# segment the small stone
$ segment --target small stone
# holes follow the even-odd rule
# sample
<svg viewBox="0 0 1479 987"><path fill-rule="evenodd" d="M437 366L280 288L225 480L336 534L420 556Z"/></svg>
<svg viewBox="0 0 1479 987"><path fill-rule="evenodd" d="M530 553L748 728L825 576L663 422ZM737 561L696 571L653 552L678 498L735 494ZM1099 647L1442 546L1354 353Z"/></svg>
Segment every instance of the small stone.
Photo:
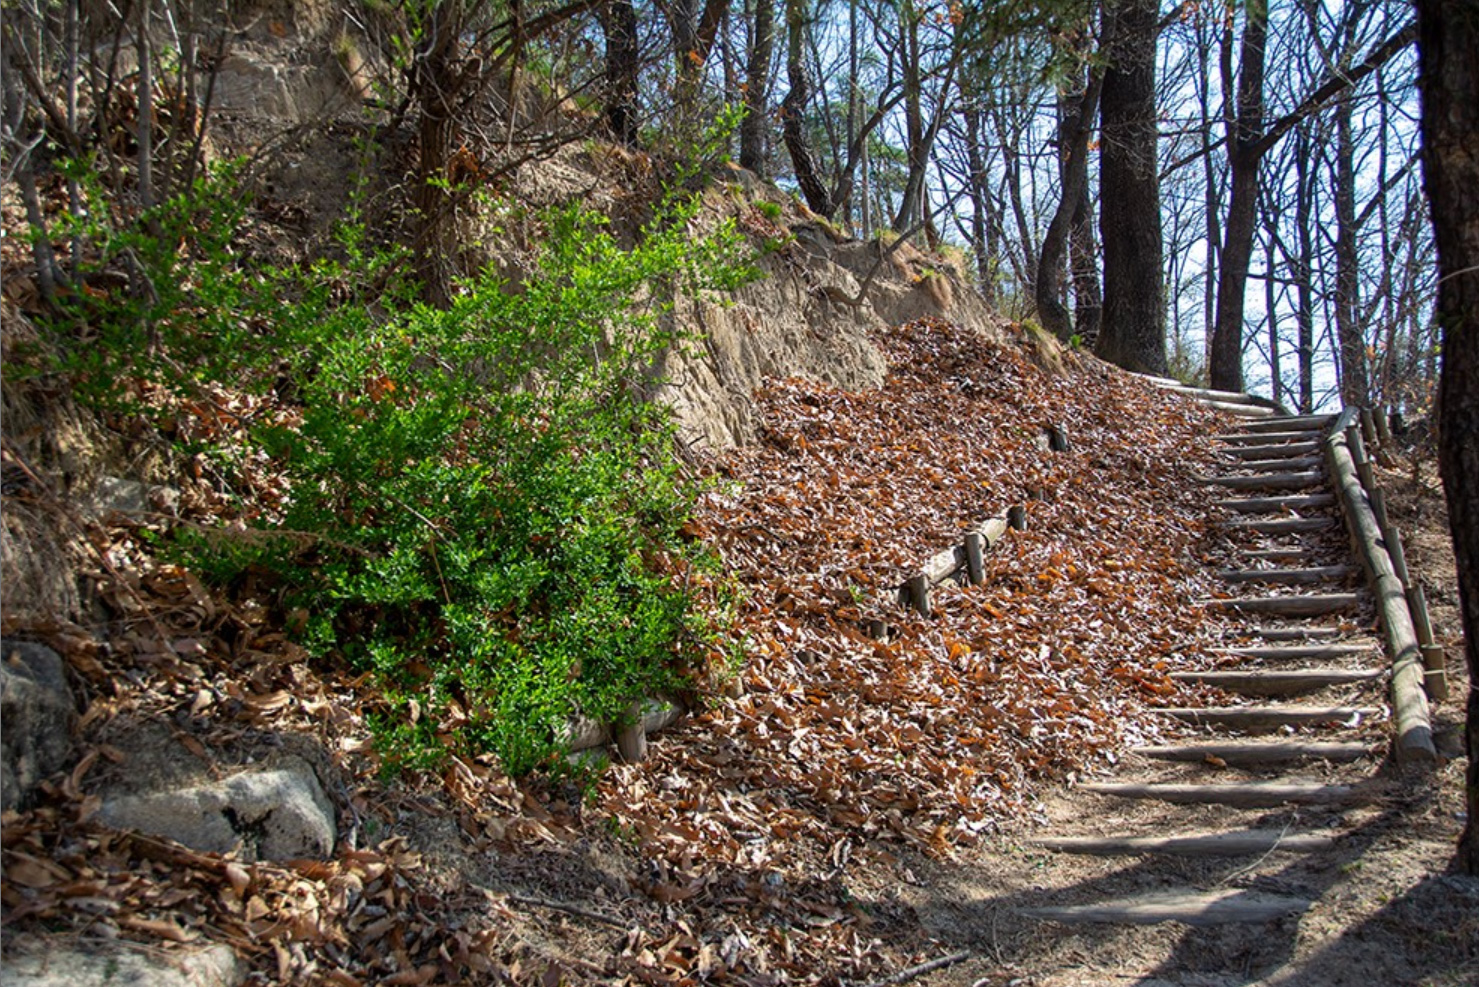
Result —
<svg viewBox="0 0 1479 987"><path fill-rule="evenodd" d="M243 772L214 784L105 800L99 818L109 826L157 835L204 852L239 853L243 860L327 859L337 841L333 807L309 764L293 757L268 770Z"/></svg>
<svg viewBox="0 0 1479 987"><path fill-rule="evenodd" d="M89 940L52 941L30 936L18 939L6 955L4 981L6 987L180 987L235 987L245 980L245 970L229 946L216 944L200 948L163 950L126 943Z"/></svg>
<svg viewBox="0 0 1479 987"><path fill-rule="evenodd" d="M65 767L72 752L71 728L75 715L75 702L66 680L64 660L53 650L36 642L0 641L0 720L4 725L0 754L0 808L7 810L25 808L33 791L40 782Z"/></svg>

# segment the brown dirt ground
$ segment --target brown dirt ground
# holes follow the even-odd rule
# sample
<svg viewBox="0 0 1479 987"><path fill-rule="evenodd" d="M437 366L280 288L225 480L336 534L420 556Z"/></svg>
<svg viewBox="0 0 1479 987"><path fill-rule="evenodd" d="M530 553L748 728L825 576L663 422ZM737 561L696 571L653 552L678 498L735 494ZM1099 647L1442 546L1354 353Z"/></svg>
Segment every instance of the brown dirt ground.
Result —
<svg viewBox="0 0 1479 987"><path fill-rule="evenodd" d="M1340 817L1347 831L1333 852L1305 856L1275 853L1260 859L1097 858L1054 853L1030 844L1032 837L1072 831L1155 833L1167 824L1165 806L1120 802L1062 787L1046 795L1030 818L1019 819L968 859L915 862L919 880L896 891L938 941L940 955L969 948L972 958L913 982L934 987L1090 987L1127 983L1147 987L1230 987L1234 985L1455 987L1479 983L1479 881L1449 873L1463 818L1462 704L1466 687L1453 560L1442 496L1431 457L1411 456L1384 476L1394 518L1404 532L1409 563L1426 588L1437 636L1447 646L1451 698L1434 706L1434 726L1442 761L1432 773L1382 764L1375 774L1389 786L1385 799ZM1172 886L1233 887L1308 896L1315 902L1304 915L1270 924L1200 928L1174 923L1153 926L1059 925L1022 916L1020 908L1129 895ZM1320 810L1245 812L1264 827L1319 828ZM1178 813L1174 829L1196 829L1191 815Z"/></svg>

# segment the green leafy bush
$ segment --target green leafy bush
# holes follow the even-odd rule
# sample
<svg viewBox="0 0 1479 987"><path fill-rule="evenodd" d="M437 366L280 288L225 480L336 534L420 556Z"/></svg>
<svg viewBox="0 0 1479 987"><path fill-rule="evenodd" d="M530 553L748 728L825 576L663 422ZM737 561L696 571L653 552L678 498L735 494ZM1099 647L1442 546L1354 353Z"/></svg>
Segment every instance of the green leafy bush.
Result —
<svg viewBox="0 0 1479 987"><path fill-rule="evenodd" d="M229 258L229 193L161 209L155 226L228 222L221 237L191 239L191 250L143 254L144 242L127 248L163 290L104 301L86 295L55 327L71 339L67 370L105 402L166 383L179 396L213 385L270 391L283 400L248 424L248 442L232 454L274 473L281 487L277 504L254 504L258 532L248 538L204 537L191 542L201 561L222 577L249 564L275 572L285 585L288 609L308 615L300 630L314 654L372 672L388 701L375 719L382 749L392 764L429 765L447 749L491 750L516 774L550 762L572 713L612 720L643 696L677 688L720 647L712 604L723 596L708 553L682 533L699 487L680 465L668 411L649 399L662 352L681 343L668 319L676 295L735 286L751 275L732 227L696 236L696 199L667 203L630 248L621 245L602 219L574 206L548 213L535 271L515 286L490 269L467 281L445 310L421 305L400 278L401 254L368 249L362 229L346 227L339 257L296 270L245 272ZM207 199L224 211L204 217Z"/></svg>

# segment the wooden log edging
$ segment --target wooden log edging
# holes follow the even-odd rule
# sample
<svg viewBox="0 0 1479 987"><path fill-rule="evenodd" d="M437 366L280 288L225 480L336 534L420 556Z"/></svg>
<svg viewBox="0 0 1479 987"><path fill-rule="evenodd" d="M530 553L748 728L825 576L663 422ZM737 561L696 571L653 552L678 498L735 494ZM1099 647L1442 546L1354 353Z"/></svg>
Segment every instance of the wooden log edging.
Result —
<svg viewBox="0 0 1479 987"><path fill-rule="evenodd" d="M686 712L681 704L664 699L654 698L632 705L623 721L607 722L579 715L570 718L555 738L568 755L577 755L616 744L623 760L634 763L646 758L647 736L667 728L678 722Z"/></svg>
<svg viewBox="0 0 1479 987"><path fill-rule="evenodd" d="M1360 409L1346 408L1331 426L1325 441L1325 456L1345 522L1376 600L1385 642L1392 662L1392 702L1397 735L1394 749L1399 761L1432 763L1436 758L1428 697L1425 691L1421 650L1403 586L1397 575L1370 500L1370 489L1359 470L1351 442L1360 440Z"/></svg>
<svg viewBox="0 0 1479 987"><path fill-rule="evenodd" d="M934 587L949 581L962 585L979 585L984 579L984 553L1001 541L1011 526L1008 518L1017 510L1014 508L1002 515L990 518L964 535L962 542L932 556L921 569L911 574L897 587L895 595L898 605L927 617L931 614L931 592ZM1025 508L1021 515L1025 527Z"/></svg>

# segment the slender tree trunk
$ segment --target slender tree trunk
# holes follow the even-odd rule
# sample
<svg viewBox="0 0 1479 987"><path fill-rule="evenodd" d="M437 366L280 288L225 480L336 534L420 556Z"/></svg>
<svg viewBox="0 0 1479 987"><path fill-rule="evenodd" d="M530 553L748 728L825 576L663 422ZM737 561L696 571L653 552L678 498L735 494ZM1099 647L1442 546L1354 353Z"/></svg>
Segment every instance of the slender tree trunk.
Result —
<svg viewBox="0 0 1479 987"><path fill-rule="evenodd" d="M413 84L420 108L418 128L419 160L413 197L417 212L416 255L418 271L428 303L443 307L451 300L455 245L453 200L445 182L456 129L454 114L463 77L456 64L458 39L462 25L461 2L444 2L437 5L418 57ZM510 107L510 121L514 118L513 96Z"/></svg>
<svg viewBox="0 0 1479 987"><path fill-rule="evenodd" d="M1268 344L1268 354L1271 389L1270 397L1276 403L1282 403L1283 389L1276 284L1274 274L1276 266L1276 252L1274 237L1271 232L1264 241L1266 273L1264 283ZM1270 224L1276 224L1279 220L1277 215L1270 218Z"/></svg>
<svg viewBox="0 0 1479 987"><path fill-rule="evenodd" d="M1216 286L1220 264L1222 199L1211 147L1212 110L1211 105L1211 39L1204 36L1199 26L1198 31L1198 101L1200 117L1201 155L1205 188L1204 212L1205 228L1205 254L1203 280L1203 336L1204 354L1210 364L1210 347L1215 334L1216 306Z"/></svg>
<svg viewBox="0 0 1479 987"><path fill-rule="evenodd" d="M141 208L147 212L155 205L155 190L153 176L153 70L152 49L149 34L152 0L139 0L137 13L136 44L138 67L136 86L138 158L138 194Z"/></svg>
<svg viewBox="0 0 1479 987"><path fill-rule="evenodd" d="M1087 180L1081 190L1072 217L1069 248L1070 268L1074 297L1074 330L1086 346L1093 346L1101 333L1103 306L1103 295L1099 273L1098 244L1096 240L1093 210Z"/></svg>
<svg viewBox="0 0 1479 987"><path fill-rule="evenodd" d="M1336 284L1335 301L1336 327L1341 368L1342 400L1348 406L1368 407L1369 402L1368 370L1363 331L1359 321L1358 277L1359 255L1356 239L1354 143L1352 131L1352 105L1345 100L1336 109L1336 158L1335 191L1336 217Z"/></svg>
<svg viewBox="0 0 1479 987"><path fill-rule="evenodd" d="M1102 69L1096 68L1090 72L1088 84L1080 103L1077 118L1060 131L1060 142L1067 140L1067 148L1059 146L1063 157L1061 198L1042 241L1034 286L1035 302L1042 327L1066 342L1073 333L1071 318L1063 302L1064 265L1074 209L1087 179L1088 143L1098 109L1103 80Z"/></svg>
<svg viewBox="0 0 1479 987"><path fill-rule="evenodd" d="M639 66L638 22L632 0L609 0L599 8L599 18L604 37L606 53L606 120L614 139L631 147L638 142L638 123L636 113Z"/></svg>
<svg viewBox="0 0 1479 987"><path fill-rule="evenodd" d="M805 23L804 0L785 0L788 38L787 63L788 92L782 103L783 125L783 138L790 156L798 184L809 208L821 216L830 217L835 209L829 191L821 178L805 123L805 114L811 98L811 84L806 70L804 37Z"/></svg>
<svg viewBox="0 0 1479 987"><path fill-rule="evenodd" d="M901 233L919 220L920 192L926 157L921 151L924 141L922 78L920 71L919 27L920 15L912 0L902 0L899 16L904 48L902 63L903 99L905 131L905 155L907 166L906 184L892 225L893 231Z"/></svg>
<svg viewBox="0 0 1479 987"><path fill-rule="evenodd" d="M1298 240L1298 260L1296 269L1299 395L1299 407L1302 414L1310 414L1313 410L1314 316L1312 215L1313 207L1313 191L1308 164L1310 145L1308 126L1302 126L1297 135L1295 151L1296 185L1295 218Z"/></svg>
<svg viewBox="0 0 1479 987"><path fill-rule="evenodd" d="M1474 140L1479 131L1479 10L1471 0L1418 0L1424 180L1432 210L1440 272L1436 316L1442 331L1442 369L1439 398L1439 455L1456 558L1470 687L1467 699L1466 823L1458 848L1458 866L1464 873L1479 876L1479 147Z"/></svg>
<svg viewBox="0 0 1479 987"><path fill-rule="evenodd" d="M992 268L993 259L988 250L988 231L990 227L990 202L985 161L981 146L982 134L982 112L965 91L962 84L966 138L967 165L969 170L970 198L972 207L971 230L972 249L975 256L978 288L988 303L994 303L994 278Z"/></svg>
<svg viewBox="0 0 1479 987"><path fill-rule="evenodd" d="M1242 351L1245 289L1256 225L1259 165L1263 154L1258 145L1263 127L1263 85L1268 12L1266 0L1248 0L1237 85L1237 108L1235 130L1228 145L1231 186L1218 286L1216 323L1211 347L1210 378L1213 389L1243 391Z"/></svg>
<svg viewBox="0 0 1479 987"><path fill-rule="evenodd" d="M763 177L766 173L765 148L769 124L768 118L770 71L774 48L774 0L756 0L754 22L752 26L753 39L747 60L745 102L747 113L741 125L740 165Z"/></svg>
<svg viewBox="0 0 1479 987"><path fill-rule="evenodd" d="M1166 357L1161 214L1157 153L1158 126L1155 99L1155 55L1159 14L1157 0L1116 0L1105 7L1105 37L1112 39L1101 99L1101 235L1104 251L1104 317L1095 353L1109 361L1134 371L1165 375L1167 367Z"/></svg>

